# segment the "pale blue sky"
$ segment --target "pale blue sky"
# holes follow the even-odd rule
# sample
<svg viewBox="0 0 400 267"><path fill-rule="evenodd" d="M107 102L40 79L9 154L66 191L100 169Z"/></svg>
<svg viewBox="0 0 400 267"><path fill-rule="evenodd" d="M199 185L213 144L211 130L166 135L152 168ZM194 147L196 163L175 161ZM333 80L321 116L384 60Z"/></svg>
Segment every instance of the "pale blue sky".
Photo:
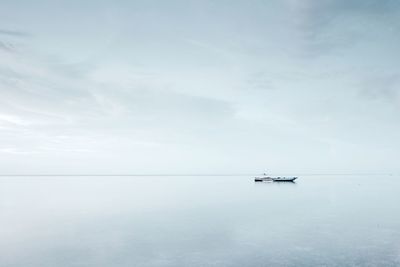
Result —
<svg viewBox="0 0 400 267"><path fill-rule="evenodd" d="M400 100L399 91L400 1L295 0L273 1L4 1L0 2L0 151L1 173L248 173L269 170L276 173L345 172L400 172L397 160L400 156Z"/></svg>

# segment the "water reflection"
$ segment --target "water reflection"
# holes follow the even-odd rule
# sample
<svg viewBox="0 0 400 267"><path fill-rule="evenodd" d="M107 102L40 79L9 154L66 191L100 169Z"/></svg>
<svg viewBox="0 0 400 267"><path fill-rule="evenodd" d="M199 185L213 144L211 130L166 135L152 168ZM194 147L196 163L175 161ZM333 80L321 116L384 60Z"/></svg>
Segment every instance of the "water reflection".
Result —
<svg viewBox="0 0 400 267"><path fill-rule="evenodd" d="M279 184L277 185L282 184L296 184L296 181L283 181L275 182L271 180L268 180L264 181L256 181L253 183L258 184Z"/></svg>
<svg viewBox="0 0 400 267"><path fill-rule="evenodd" d="M397 205L399 198L398 189L400 184L398 177L367 178L354 176L348 177L302 177L294 183L266 182L256 183L247 177L48 177L4 178L0 180L0 267L41 266L240 266L395 266L400 265L400 215Z"/></svg>

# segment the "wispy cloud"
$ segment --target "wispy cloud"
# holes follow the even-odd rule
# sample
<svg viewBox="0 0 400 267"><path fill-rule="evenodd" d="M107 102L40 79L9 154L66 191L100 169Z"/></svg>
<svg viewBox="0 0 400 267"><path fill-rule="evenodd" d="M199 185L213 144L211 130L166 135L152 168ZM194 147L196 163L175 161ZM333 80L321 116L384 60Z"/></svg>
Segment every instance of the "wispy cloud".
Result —
<svg viewBox="0 0 400 267"><path fill-rule="evenodd" d="M20 37L25 38L25 37L29 37L33 36L31 34L27 32L14 30L0 29L0 36L16 37Z"/></svg>
<svg viewBox="0 0 400 267"><path fill-rule="evenodd" d="M63 159L55 168L68 171L66 162L72 162L82 170L134 170L138 172L164 171L177 172L212 167L219 171L235 168L240 172L264 168L266 164L276 168L304 169L313 167L335 169L346 167L350 158L337 158L338 154L352 155L361 167L367 148L381 155L389 147L400 147L395 135L400 133L393 103L398 101L398 46L400 7L397 1L266 1L236 2L229 6L213 1L184 5L174 1L155 6L144 2L117 2L93 7L68 5L67 9L76 15L74 21L53 18L65 14L62 0L59 8L50 6L46 14L55 17L38 19L43 11L34 5L23 19L3 18L8 26L0 30L0 147L5 154L18 156L1 158L16 163L26 160L19 151L41 154L28 163L27 169L34 170L55 158ZM384 138L370 129L371 124L392 134ZM21 6L10 3L9 10L20 10ZM368 156L371 162L375 156L372 151ZM390 153L395 158L396 153L394 148Z"/></svg>
<svg viewBox="0 0 400 267"><path fill-rule="evenodd" d="M400 3L397 1L386 1L370 0L366 1L358 0L351 1L339 0L307 1L291 1L294 12L293 17L304 39L308 54L313 55L321 55L331 52L336 49L348 48L356 45L362 42L369 42L371 38L378 38L377 34L380 35L379 31L385 32L394 30L399 33L399 29L396 22L399 16L400 8Z"/></svg>
<svg viewBox="0 0 400 267"><path fill-rule="evenodd" d="M388 103L394 104L400 108L400 73L374 73L369 76L364 78L360 84L361 90L361 95L370 99L375 99L382 100Z"/></svg>

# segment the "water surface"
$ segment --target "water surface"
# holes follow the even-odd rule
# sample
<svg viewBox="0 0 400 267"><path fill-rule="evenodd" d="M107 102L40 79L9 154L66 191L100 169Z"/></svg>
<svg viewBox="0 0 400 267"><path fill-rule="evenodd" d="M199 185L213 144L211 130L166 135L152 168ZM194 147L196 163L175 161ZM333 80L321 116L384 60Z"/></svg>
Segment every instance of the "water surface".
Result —
<svg viewBox="0 0 400 267"><path fill-rule="evenodd" d="M400 176L301 176L296 183L254 183L251 177L237 176L201 177L197 176L95 177L37 177L0 177L0 267L13 267L130 266L335 266L400 266Z"/></svg>

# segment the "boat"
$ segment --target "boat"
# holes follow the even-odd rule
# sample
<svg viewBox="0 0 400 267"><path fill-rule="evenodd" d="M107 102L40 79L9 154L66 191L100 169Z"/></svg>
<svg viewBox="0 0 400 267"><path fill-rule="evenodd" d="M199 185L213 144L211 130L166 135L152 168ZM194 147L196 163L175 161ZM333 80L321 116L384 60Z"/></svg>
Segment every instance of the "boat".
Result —
<svg viewBox="0 0 400 267"><path fill-rule="evenodd" d="M293 182L299 177L271 177L266 175L268 174L264 173L264 175L259 177L255 177L255 182L273 181L274 182Z"/></svg>

